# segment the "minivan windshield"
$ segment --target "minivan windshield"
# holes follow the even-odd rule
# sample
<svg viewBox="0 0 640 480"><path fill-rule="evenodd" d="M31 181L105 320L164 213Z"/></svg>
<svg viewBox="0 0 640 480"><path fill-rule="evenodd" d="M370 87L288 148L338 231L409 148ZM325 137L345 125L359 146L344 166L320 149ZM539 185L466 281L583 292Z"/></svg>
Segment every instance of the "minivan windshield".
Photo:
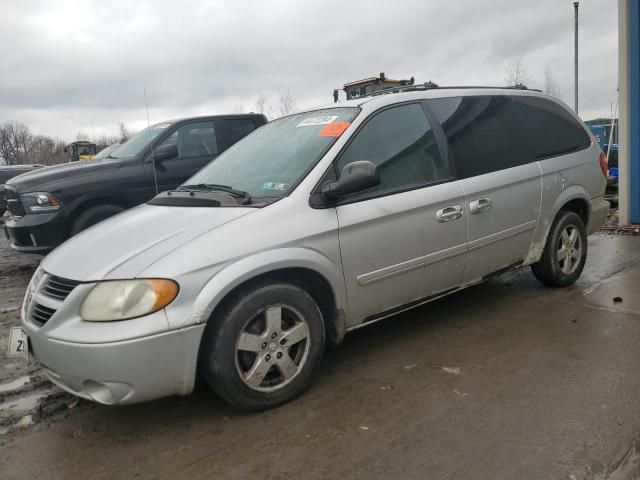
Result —
<svg viewBox="0 0 640 480"><path fill-rule="evenodd" d="M224 186L240 191L246 192L253 198L274 198L286 196L330 148L356 117L361 109L349 107L338 107L296 114L273 121L261 127L234 145L184 183L184 187L213 185Z"/></svg>
<svg viewBox="0 0 640 480"><path fill-rule="evenodd" d="M171 124L165 123L161 123L159 124L153 125L141 131L135 135L118 149L117 152L111 155L112 158L130 158L135 156L145 149L155 137L162 133Z"/></svg>

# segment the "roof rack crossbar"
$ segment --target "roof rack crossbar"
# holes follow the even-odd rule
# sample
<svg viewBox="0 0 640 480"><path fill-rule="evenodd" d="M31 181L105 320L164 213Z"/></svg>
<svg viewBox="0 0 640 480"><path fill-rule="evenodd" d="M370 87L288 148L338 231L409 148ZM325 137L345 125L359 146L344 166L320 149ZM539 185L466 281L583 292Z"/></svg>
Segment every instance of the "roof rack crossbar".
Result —
<svg viewBox="0 0 640 480"><path fill-rule="evenodd" d="M432 82L425 82L424 84L420 84L388 87L378 91L359 96L358 98L371 97L394 93L400 93L416 91L451 89L493 89L516 90L523 90L541 92L541 90L528 88L525 85L519 84L511 86L466 86L462 85L446 86L440 86Z"/></svg>

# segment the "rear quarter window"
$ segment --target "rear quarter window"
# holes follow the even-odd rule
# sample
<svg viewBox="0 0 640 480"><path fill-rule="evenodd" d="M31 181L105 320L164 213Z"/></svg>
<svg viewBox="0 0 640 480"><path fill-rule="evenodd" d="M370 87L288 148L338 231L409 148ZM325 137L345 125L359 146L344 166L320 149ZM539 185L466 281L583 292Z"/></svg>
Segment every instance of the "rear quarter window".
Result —
<svg viewBox="0 0 640 480"><path fill-rule="evenodd" d="M520 113L530 134L532 148L537 159L542 159L588 148L591 144L591 138L582 126L566 108L549 99L537 97L514 96L513 101Z"/></svg>

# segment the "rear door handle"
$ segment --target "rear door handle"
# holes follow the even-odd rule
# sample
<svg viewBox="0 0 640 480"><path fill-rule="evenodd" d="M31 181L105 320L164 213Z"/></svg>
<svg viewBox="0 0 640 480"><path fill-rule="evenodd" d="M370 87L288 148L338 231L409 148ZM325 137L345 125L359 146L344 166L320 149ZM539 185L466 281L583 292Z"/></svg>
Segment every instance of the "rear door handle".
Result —
<svg viewBox="0 0 640 480"><path fill-rule="evenodd" d="M482 198L469 202L469 208L471 215L476 214L490 210L492 207L492 201L488 198Z"/></svg>
<svg viewBox="0 0 640 480"><path fill-rule="evenodd" d="M438 222L443 223L455 220L461 218L463 215L463 209L461 205L452 205L454 206L449 206L439 210L436 213L436 218Z"/></svg>

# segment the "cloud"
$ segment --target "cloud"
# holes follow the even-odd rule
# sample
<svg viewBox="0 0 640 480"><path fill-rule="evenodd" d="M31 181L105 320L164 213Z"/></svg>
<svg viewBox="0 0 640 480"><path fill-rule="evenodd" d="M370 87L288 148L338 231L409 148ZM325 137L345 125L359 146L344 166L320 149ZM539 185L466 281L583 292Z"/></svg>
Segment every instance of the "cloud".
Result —
<svg viewBox="0 0 640 480"><path fill-rule="evenodd" d="M4 48L0 61L0 121L17 120L29 125L35 132L73 138L78 130L114 133L120 120L138 129L146 123L143 89L148 91L152 121L188 115L237 111L240 106L251 107L261 92L274 97L288 87L300 107L331 102L333 89L348 81L384 72L390 77L415 77L419 81L432 80L440 84L504 84L504 65L510 58L521 57L539 87L544 84L544 67L550 66L567 102L573 98L573 3L554 0L531 2L458 0L454 2L428 1L369 2L328 0L321 2L272 1L216 2L141 0L127 2L108 0L79 2L59 0L19 2L0 0L0 43ZM617 15L615 3L581 2L581 113L586 117L606 114L617 89Z"/></svg>

